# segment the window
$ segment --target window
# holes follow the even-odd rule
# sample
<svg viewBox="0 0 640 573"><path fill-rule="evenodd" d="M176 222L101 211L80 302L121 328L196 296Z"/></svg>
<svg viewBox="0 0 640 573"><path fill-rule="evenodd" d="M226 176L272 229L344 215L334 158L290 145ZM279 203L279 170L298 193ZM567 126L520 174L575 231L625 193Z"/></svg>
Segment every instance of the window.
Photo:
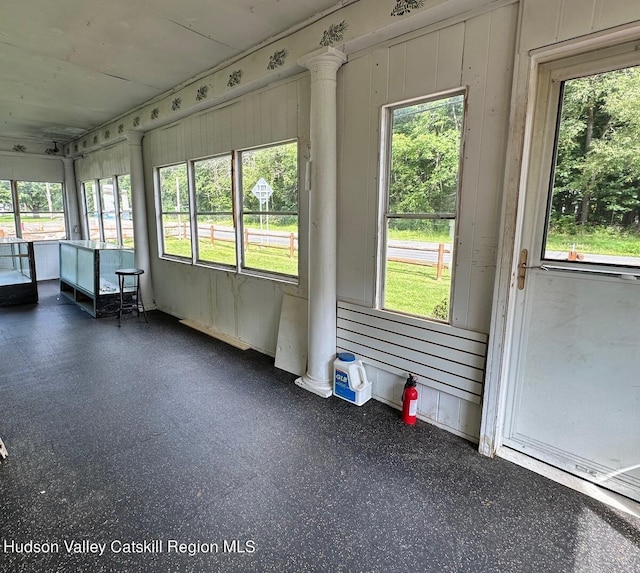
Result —
<svg viewBox="0 0 640 573"><path fill-rule="evenodd" d="M158 186L160 193L160 202L162 237L162 254L192 259L192 253L189 189L186 163L158 168Z"/></svg>
<svg viewBox="0 0 640 573"><path fill-rule="evenodd" d="M7 180L0 180L0 238L9 237L16 237L16 227L11 182Z"/></svg>
<svg viewBox="0 0 640 573"><path fill-rule="evenodd" d="M195 186L195 210L197 225L197 259L201 261L236 266L236 234L233 210L232 155L228 154L193 162L193 166Z"/></svg>
<svg viewBox="0 0 640 573"><path fill-rule="evenodd" d="M100 241L101 239L100 221L99 210L99 203L95 181L84 181L83 185L87 223L87 227L90 240Z"/></svg>
<svg viewBox="0 0 640 573"><path fill-rule="evenodd" d="M458 93L383 108L383 131L386 139L383 157L382 219L383 233L380 276L378 287L379 306L385 309L449 322L450 316L453 266L459 187L459 180L464 114L464 93Z"/></svg>
<svg viewBox="0 0 640 573"><path fill-rule="evenodd" d="M116 183L119 199L119 207L120 235L119 244L125 246L134 247L133 212L132 207L131 186L130 175L121 175L116 177Z"/></svg>
<svg viewBox="0 0 640 573"><path fill-rule="evenodd" d="M542 258L552 261L574 261L576 266L584 268L586 264L601 265L640 266L640 138L640 117L638 110L640 99L640 70L637 66L578 77L571 77L571 69L563 73L559 98L559 113L550 186L551 190Z"/></svg>
<svg viewBox="0 0 640 573"><path fill-rule="evenodd" d="M113 178L100 179L98 183L100 198L100 209L103 241L107 242L118 243L118 236L116 220L116 203L117 195L115 194Z"/></svg>
<svg viewBox="0 0 640 573"><path fill-rule="evenodd" d="M298 277L298 159L297 142L290 141L192 161L189 165L181 164L157 168L157 187L161 224L160 237L162 241L161 255L182 258L200 263L221 265L251 272ZM190 182L194 189L190 195ZM190 196L194 198L190 209ZM190 228L193 219L195 228Z"/></svg>
<svg viewBox="0 0 640 573"><path fill-rule="evenodd" d="M62 183L56 182L34 182L1 180L0 185L0 237L17 237L29 240L58 240L66 237L66 229Z"/></svg>
<svg viewBox="0 0 640 573"><path fill-rule="evenodd" d="M93 240L113 243L130 247L134 247L133 226L133 214L131 206L131 189L130 178L128 174L94 180L84 181L82 185L84 198L85 214L89 238Z"/></svg>
<svg viewBox="0 0 640 573"><path fill-rule="evenodd" d="M249 150L240 152L242 201L243 255L243 267L294 276L298 274L297 238L298 230L298 216L297 212L298 192L297 143L292 142L268 147Z"/></svg>

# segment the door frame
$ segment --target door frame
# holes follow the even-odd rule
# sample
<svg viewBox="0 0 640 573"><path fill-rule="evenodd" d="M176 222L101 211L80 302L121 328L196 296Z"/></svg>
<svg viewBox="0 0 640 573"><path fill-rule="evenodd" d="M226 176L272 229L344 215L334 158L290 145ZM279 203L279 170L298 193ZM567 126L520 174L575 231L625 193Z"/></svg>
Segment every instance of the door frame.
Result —
<svg viewBox="0 0 640 573"><path fill-rule="evenodd" d="M530 166L534 158L532 153L534 124L533 119L537 101L538 81L542 65L552 61L580 55L589 51L608 49L627 42L640 40L640 23L600 32L522 53L518 51L515 56L506 158L501 217L500 239L493 295L479 446L479 453L491 457L497 456L507 459L560 483L640 516L640 503L611 492L580 478L503 446L508 390L514 379L509 370L513 340L520 335L517 318L523 304L524 297L516 298L518 261L522 244L525 198Z"/></svg>

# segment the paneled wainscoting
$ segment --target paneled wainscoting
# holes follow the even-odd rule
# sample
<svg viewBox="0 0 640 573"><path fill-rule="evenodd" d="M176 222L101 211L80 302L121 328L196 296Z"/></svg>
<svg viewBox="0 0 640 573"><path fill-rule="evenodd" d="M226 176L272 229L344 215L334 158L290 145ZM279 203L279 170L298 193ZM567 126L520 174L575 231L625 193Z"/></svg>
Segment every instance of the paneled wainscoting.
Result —
<svg viewBox="0 0 640 573"><path fill-rule="evenodd" d="M373 382L374 398L400 409L404 383L409 373L417 376L419 396L418 417L472 441L478 442L487 340L487 335L439 323L338 301L337 316L337 351L353 352L364 362L369 379Z"/></svg>

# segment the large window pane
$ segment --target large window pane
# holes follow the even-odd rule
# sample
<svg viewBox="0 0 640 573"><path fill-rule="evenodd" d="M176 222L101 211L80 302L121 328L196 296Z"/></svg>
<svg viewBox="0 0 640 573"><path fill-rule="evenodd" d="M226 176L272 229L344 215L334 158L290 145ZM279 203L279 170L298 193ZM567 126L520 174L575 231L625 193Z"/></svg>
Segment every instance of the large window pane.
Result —
<svg viewBox="0 0 640 573"><path fill-rule="evenodd" d="M120 244L134 248L133 215L131 193L131 184L130 175L122 175L117 177L117 185L119 196L119 211L121 231L121 237Z"/></svg>
<svg viewBox="0 0 640 573"><path fill-rule="evenodd" d="M159 185L162 217L161 221L162 227L163 248L162 254L190 258L192 257L190 220L190 207L187 168L186 164L158 168L158 179Z"/></svg>
<svg viewBox="0 0 640 573"><path fill-rule="evenodd" d="M464 114L464 96L460 94L386 110L389 141L386 225L382 299L382 308L449 322L452 284L453 254L455 244L462 129Z"/></svg>
<svg viewBox="0 0 640 573"><path fill-rule="evenodd" d="M294 276L298 276L298 175L297 142L292 142L273 146L245 151L241 152L241 159L243 242L243 267Z"/></svg>
<svg viewBox="0 0 640 573"><path fill-rule="evenodd" d="M11 182L7 180L0 180L0 238L7 237L16 237L15 218L11 188Z"/></svg>
<svg viewBox="0 0 640 573"><path fill-rule="evenodd" d="M563 83L560 118L557 135L554 169L544 252L544 259L611 265L640 266L640 132L640 69L633 67L568 80Z"/></svg>
<svg viewBox="0 0 640 573"><path fill-rule="evenodd" d="M18 181L16 183L20 216L22 238L29 240L57 240L66 238L62 184L49 182L34 182Z"/></svg>
<svg viewBox="0 0 640 573"><path fill-rule="evenodd" d="M103 241L113 243L118 243L118 238L116 218L116 196L114 187L113 178L110 177L99 180L100 201L103 230Z"/></svg>
<svg viewBox="0 0 640 573"><path fill-rule="evenodd" d="M97 191L97 187L95 181L91 180L83 182L84 194L86 206L87 222L88 227L89 239L99 241L101 240L100 225L100 220L98 207L99 205Z"/></svg>
<svg viewBox="0 0 640 573"><path fill-rule="evenodd" d="M226 155L193 162L195 187L198 246L198 259L202 261L230 265L236 265L236 234L233 213L232 156Z"/></svg>

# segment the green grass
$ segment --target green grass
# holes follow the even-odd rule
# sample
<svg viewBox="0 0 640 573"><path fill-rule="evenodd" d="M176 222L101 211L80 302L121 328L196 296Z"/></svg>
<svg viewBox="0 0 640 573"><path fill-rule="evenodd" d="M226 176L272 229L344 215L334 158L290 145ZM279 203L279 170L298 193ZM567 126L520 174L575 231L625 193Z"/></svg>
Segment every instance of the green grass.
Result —
<svg viewBox="0 0 640 573"><path fill-rule="evenodd" d="M389 234L389 239L393 240L408 241L420 241L438 243L450 243L451 239L448 232L405 230L390 229Z"/></svg>
<svg viewBox="0 0 640 573"><path fill-rule="evenodd" d="M290 258L288 249L270 247L251 244L245 254L245 267L250 269L263 270L269 272L294 276L298 276L298 259L296 251L294 258ZM236 255L234 243L230 242L216 241L213 246L208 240L200 240L199 245L199 261L209 262L236 266ZM191 241L172 238L165 238L165 252L169 255L191 258Z"/></svg>
<svg viewBox="0 0 640 573"><path fill-rule="evenodd" d="M448 310L442 311L443 301L447 301L447 309L451 283L451 274L448 269L444 269L441 279L437 281L436 268L413 264L394 262L389 262L387 266L387 279L385 287L385 308L409 314L447 320Z"/></svg>
<svg viewBox="0 0 640 573"><path fill-rule="evenodd" d="M593 228L581 229L577 227L569 232L550 232L547 239L546 250L566 252L571 251L573 244L578 253L640 257L640 236L634 233L627 233L608 228Z"/></svg>

